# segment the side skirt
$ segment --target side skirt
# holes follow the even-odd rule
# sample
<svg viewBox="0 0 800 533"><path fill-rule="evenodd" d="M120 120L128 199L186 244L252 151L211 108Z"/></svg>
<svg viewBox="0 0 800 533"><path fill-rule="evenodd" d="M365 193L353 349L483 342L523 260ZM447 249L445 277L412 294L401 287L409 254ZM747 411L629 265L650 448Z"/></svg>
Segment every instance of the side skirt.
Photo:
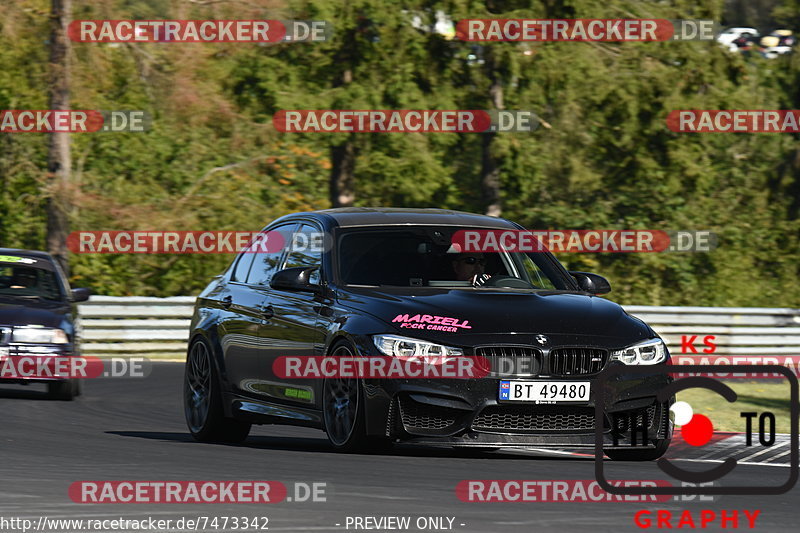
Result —
<svg viewBox="0 0 800 533"><path fill-rule="evenodd" d="M323 429L322 413L317 410L254 400L252 399L234 398L230 404L232 414L235 419L256 424L268 424L291 425Z"/></svg>

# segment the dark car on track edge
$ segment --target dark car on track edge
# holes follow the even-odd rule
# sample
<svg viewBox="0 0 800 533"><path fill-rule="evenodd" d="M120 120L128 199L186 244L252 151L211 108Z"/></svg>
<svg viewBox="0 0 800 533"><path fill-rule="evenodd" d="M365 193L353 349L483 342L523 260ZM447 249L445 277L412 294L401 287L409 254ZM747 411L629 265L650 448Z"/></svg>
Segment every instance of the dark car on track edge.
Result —
<svg viewBox="0 0 800 533"><path fill-rule="evenodd" d="M62 269L50 254L40 251L0 248L0 361L14 362L26 357L71 357L80 355L79 341L76 324L77 314L77 303L89 299L90 290L85 288L70 288ZM81 381L76 378L61 379L35 375L29 378L13 372L14 378L0 376L0 383L28 384L45 382L50 398L70 401L81 393Z"/></svg>

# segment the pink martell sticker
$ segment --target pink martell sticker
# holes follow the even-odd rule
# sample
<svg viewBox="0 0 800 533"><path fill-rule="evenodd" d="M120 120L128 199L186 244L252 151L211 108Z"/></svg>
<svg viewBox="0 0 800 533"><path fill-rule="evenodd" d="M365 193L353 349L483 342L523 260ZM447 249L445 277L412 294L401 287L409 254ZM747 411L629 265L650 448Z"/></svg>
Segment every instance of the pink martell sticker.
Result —
<svg viewBox="0 0 800 533"><path fill-rule="evenodd" d="M408 314L399 314L391 321L394 323L400 322L399 328L434 330L449 332L457 332L459 328L468 329L472 328L467 320L461 321L455 318L424 314L422 315L418 314L409 316Z"/></svg>

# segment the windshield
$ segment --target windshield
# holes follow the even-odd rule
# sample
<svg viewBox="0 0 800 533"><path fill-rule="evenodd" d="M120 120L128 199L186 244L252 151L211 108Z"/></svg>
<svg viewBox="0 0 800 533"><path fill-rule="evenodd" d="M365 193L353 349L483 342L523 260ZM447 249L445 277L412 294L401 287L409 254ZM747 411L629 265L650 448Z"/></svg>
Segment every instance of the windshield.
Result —
<svg viewBox="0 0 800 533"><path fill-rule="evenodd" d="M51 300L61 300L62 296L59 286L58 280L54 271L30 265L24 265L0 263L0 296L9 296L33 299L41 298Z"/></svg>
<svg viewBox="0 0 800 533"><path fill-rule="evenodd" d="M525 289L548 289L573 290L546 253L471 252L463 253L451 245L451 237L456 231L472 228L419 226L412 227L351 230L341 235L338 246L339 274L344 283L350 285L421 287L499 287Z"/></svg>

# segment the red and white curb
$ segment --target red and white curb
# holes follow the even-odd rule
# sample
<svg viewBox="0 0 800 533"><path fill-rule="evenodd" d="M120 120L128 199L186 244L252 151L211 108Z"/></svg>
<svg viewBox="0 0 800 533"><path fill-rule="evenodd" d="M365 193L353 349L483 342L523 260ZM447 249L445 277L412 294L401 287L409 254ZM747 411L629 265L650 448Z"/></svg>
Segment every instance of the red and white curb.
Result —
<svg viewBox="0 0 800 533"><path fill-rule="evenodd" d="M711 441L707 445L696 447L688 444L680 438L680 431L675 431L672 443L665 457L670 459L697 462L720 463L730 457L736 459L738 464L747 465L790 467L789 459L791 450L791 436L787 434L776 434L774 443L769 446L759 445L758 434L753 434L751 445L747 446L745 433L715 433Z"/></svg>
<svg viewBox="0 0 800 533"><path fill-rule="evenodd" d="M691 446L681 438L680 430L675 430L670 447L665 455L667 459L706 463L721 463L729 457L735 458L740 465L750 465L784 467L790 467L791 438L790 434L776 434L774 444L765 447L759 444L757 433L752 436L752 442L750 446L746 446L746 435L742 433L714 433L710 442L702 446ZM594 458L594 453L586 451L577 451L542 448L525 448L516 450L520 452L556 456L567 456L579 458Z"/></svg>

